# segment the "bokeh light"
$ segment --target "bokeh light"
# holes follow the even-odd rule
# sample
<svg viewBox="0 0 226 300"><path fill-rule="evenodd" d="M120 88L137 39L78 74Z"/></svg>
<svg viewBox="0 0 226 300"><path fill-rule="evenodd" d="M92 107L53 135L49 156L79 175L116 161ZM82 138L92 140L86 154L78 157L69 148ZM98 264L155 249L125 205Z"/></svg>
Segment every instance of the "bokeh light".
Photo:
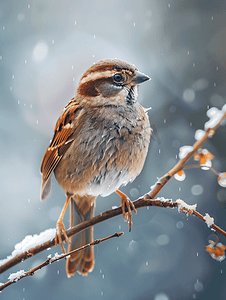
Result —
<svg viewBox="0 0 226 300"><path fill-rule="evenodd" d="M48 52L48 48L47 44L43 43L37 43L35 47L33 52L33 56L36 61L40 61L44 59L47 56Z"/></svg>

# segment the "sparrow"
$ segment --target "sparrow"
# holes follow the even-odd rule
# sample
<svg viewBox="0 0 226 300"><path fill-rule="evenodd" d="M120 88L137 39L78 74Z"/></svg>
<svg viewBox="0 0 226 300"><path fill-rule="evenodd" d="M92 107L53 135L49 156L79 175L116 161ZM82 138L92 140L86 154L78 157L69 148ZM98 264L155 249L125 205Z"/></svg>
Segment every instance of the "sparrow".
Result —
<svg viewBox="0 0 226 300"><path fill-rule="evenodd" d="M94 63L81 77L75 95L65 107L56 123L52 140L44 155L41 164L42 183L41 188L41 200L45 200L51 192L51 176L53 172L58 183L64 191L67 198L56 225L55 245L60 245L65 254L62 237L69 243L68 252L93 241L93 226L68 239L63 222L64 213L70 202L70 228L84 221L94 217L95 201L98 195L105 197L114 192L120 194L122 211L124 219L129 222L130 230L132 225L132 211L136 212L134 205L126 195L118 189L122 186L133 181L142 170L147 154L152 130L150 126L147 110L138 103L138 85L150 79L147 75L141 73L133 64L117 59L105 59ZM92 246L71 255L66 260L66 271L68 278L76 272L85 276L94 269L94 251Z"/></svg>

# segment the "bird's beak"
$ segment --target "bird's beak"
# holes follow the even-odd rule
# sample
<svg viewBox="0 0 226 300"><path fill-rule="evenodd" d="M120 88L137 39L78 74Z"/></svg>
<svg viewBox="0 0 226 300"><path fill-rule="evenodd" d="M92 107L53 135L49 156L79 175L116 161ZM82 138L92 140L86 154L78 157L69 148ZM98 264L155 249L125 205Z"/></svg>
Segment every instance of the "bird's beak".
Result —
<svg viewBox="0 0 226 300"><path fill-rule="evenodd" d="M137 85L142 83L151 79L151 78L143 73L142 73L138 71L136 71L134 76L133 76L131 81L130 84L133 85Z"/></svg>

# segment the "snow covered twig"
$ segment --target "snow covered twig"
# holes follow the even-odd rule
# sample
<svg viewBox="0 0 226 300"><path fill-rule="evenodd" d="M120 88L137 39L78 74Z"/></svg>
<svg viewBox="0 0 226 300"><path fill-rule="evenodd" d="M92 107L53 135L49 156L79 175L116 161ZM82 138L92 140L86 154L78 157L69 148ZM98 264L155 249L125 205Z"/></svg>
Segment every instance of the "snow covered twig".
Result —
<svg viewBox="0 0 226 300"><path fill-rule="evenodd" d="M190 206L180 199L174 202L170 199L159 198L152 200L145 199L146 195L142 197L135 201L133 203L136 209L149 206L159 207L166 208L178 208L179 210L187 215L192 214L196 216L204 222L206 222L204 218L200 213L195 210L196 205ZM0 261L0 274L24 260L51 247L55 245L55 241L54 236L49 240L39 244L32 248L20 253L13 251L12 255L7 258ZM122 214L122 210L120 206L118 208L107 211L91 219L81 223L66 231L68 237L72 236L88 228L89 227L121 214ZM226 237L226 232L215 224L210 227ZM54 229L49 229L44 232L50 231ZM24 249L23 245L20 249ZM34 234L35 238L38 236ZM17 254L14 257L13 254Z"/></svg>
<svg viewBox="0 0 226 300"><path fill-rule="evenodd" d="M16 265L22 261L55 245L55 229L48 229L43 232L39 235L29 236L25 237L23 241L15 245L15 249L10 256L4 259L0 260L0 274L4 272L10 268ZM98 215L71 228L66 231L68 238L86 229L99 223L122 214L122 209L123 208L119 207L114 209L106 211ZM163 201L159 198L155 200L151 200L145 199L145 196L133 202L136 209L149 206L168 207L172 208L177 207L177 203L172 202L171 200ZM64 238L62 235L62 241Z"/></svg>
<svg viewBox="0 0 226 300"><path fill-rule="evenodd" d="M100 239L98 239L91 243L87 244L68 253L60 255L55 255L55 257L54 258L48 257L47 260L30 270L26 272L23 270L21 270L17 272L10 275L8 279L10 280L4 284L0 284L0 291L1 291L10 285L22 279L23 278L30 276L33 276L36 271L41 269L46 266L62 259L71 255L72 254L89 247L94 246L100 243L115 237L120 237L123 233L124 232L119 232L118 234L116 231L116 233L110 236Z"/></svg>

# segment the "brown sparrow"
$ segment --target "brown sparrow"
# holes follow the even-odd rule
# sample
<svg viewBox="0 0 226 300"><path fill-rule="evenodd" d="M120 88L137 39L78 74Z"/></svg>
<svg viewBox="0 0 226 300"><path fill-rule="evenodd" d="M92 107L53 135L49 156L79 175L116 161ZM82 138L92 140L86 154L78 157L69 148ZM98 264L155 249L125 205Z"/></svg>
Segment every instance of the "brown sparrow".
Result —
<svg viewBox="0 0 226 300"><path fill-rule="evenodd" d="M53 138L43 157L41 165L42 180L41 193L41 200L45 200L51 192L51 175L53 171L58 182L68 197L56 225L56 232L55 245L59 243L63 252L65 251L62 240L62 235L69 244L68 251L78 248L93 241L93 227L86 230L68 239L63 222L63 217L67 206L70 200L70 227L93 217L94 213L95 201L98 195L107 196L116 191L121 197L121 203L124 219L129 219L129 227L132 227L132 210L136 212L134 205L125 194L118 190L120 186L124 185L134 180L141 171L148 151L151 133L150 123L145 109L138 102L138 90L137 85L150 79L149 77L139 71L134 65L118 59L106 59L93 64L81 77L76 94L66 106L62 112L55 126ZM92 246L76 253L67 258L66 271L69 278L77 271L84 276L94 269L94 251ZM124 212L126 206L128 213Z"/></svg>

